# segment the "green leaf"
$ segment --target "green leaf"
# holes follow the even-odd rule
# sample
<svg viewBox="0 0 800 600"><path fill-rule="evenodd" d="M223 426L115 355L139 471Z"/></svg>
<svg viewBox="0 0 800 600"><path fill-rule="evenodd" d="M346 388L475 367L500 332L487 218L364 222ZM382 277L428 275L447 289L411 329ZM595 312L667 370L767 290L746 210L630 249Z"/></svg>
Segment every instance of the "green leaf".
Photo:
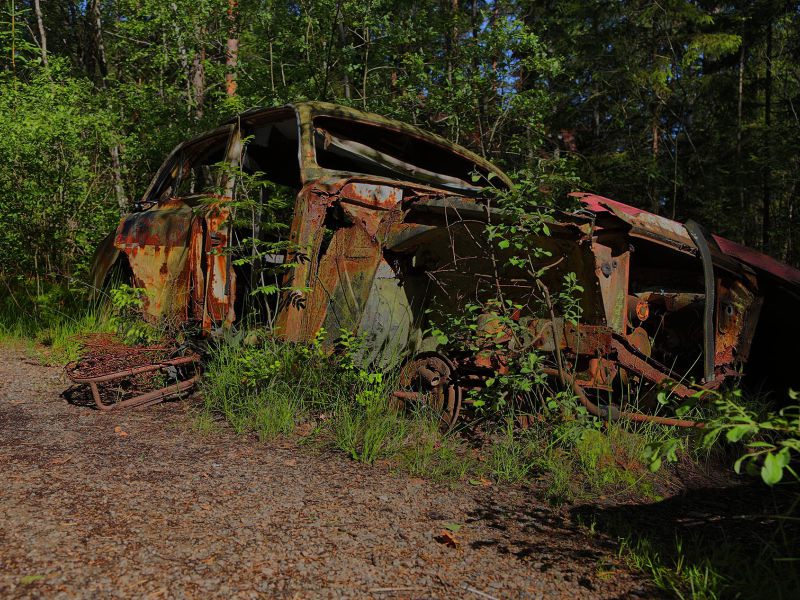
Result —
<svg viewBox="0 0 800 600"><path fill-rule="evenodd" d="M774 454L769 452L765 457L761 470L761 478L766 484L771 486L776 484L782 479L784 466L783 461Z"/></svg>
<svg viewBox="0 0 800 600"><path fill-rule="evenodd" d="M782 468L786 468L789 464L791 459L790 452L788 447L785 447L775 454L777 460L781 467Z"/></svg>
<svg viewBox="0 0 800 600"><path fill-rule="evenodd" d="M726 439L730 442L734 443L740 441L744 436L749 434L753 432L754 428L749 425L738 425L729 429L726 433Z"/></svg>
<svg viewBox="0 0 800 600"><path fill-rule="evenodd" d="M735 473L740 474L741 472L741 467L742 463L745 459L749 457L749 455L746 455L742 456L736 460L733 466Z"/></svg>
<svg viewBox="0 0 800 600"><path fill-rule="evenodd" d="M453 532L456 533L462 528L462 524L454 523L450 522L452 523L447 523L443 525L443 528Z"/></svg>
<svg viewBox="0 0 800 600"><path fill-rule="evenodd" d="M656 457L651 461L649 465L649 471L654 472L658 471L661 466L662 462L662 460L660 457Z"/></svg>
<svg viewBox="0 0 800 600"><path fill-rule="evenodd" d="M507 240L501 240L498 244L499 248L504 249L506 249L510 247L510 242Z"/></svg>

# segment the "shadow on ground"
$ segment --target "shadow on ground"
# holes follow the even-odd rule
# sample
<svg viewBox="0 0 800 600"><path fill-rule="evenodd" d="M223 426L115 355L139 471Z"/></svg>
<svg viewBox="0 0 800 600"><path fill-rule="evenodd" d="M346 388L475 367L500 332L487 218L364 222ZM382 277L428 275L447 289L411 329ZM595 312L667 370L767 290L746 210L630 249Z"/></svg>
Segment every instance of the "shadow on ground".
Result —
<svg viewBox="0 0 800 600"><path fill-rule="evenodd" d="M490 547L499 554L513 556L526 564L533 577L556 569L568 580L574 579L580 586L592 592L597 592L596 586L597 578L610 579L621 576L627 568L623 560L616 558L618 551L618 542L610 536L598 536L591 545L580 543L581 535L587 535L579 520L573 518L567 510L560 511L533 500L527 507L524 503L499 501L493 497L487 497L470 513L466 523L481 523L491 531L496 531L497 535L485 535L469 544L474 549ZM656 587L652 582L645 582L637 589L629 590L619 598L642 598L655 599L673 597ZM593 574L593 578L586 577L587 567Z"/></svg>
<svg viewBox="0 0 800 600"><path fill-rule="evenodd" d="M800 520L797 515L800 504L800 485L791 482L768 489L759 479L749 478L726 487L706 487L689 490L677 496L656 503L607 506L581 506L570 509L571 520L591 527L602 535L629 540L633 547L645 548L650 554L657 554L660 563L675 569L696 565L703 569L707 567L720 576L723 597L758 598L800 598Z"/></svg>

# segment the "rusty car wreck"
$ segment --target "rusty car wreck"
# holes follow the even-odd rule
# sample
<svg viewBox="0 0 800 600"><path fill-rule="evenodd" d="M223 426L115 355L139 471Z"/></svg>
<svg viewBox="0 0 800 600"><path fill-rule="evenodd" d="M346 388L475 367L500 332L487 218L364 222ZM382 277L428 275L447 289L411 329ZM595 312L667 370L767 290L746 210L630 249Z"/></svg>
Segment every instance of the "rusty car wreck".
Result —
<svg viewBox="0 0 800 600"><path fill-rule="evenodd" d="M309 102L245 112L221 127L179 145L166 160L135 209L96 252L93 283L99 289L112 271L123 269L135 286L146 289L145 311L149 319L170 318L210 334L245 318L247 299L256 285L253 268L237 263L233 250L252 236L270 237L266 227L238 233L231 217L237 179L256 172L295 194L293 209L286 214L284 251L262 259L292 267L280 270L274 299L268 307L275 335L291 341L308 341L323 330L329 347L342 329L364 337L370 362L402 365L398 398L411 399L421 394L430 395L450 426L470 399L466 391L479 385L502 365L497 355L449 355L429 332L432 305L459 312L466 298L485 300L499 289L522 304L534 283L524 272L498 263L481 241L486 222L505 217L485 199L482 181L510 187L509 177L486 160L439 137L396 121L332 104ZM582 319L575 325L556 315L517 314L514 318L530 332L524 343L554 357L548 370L573 389L593 414L686 425L693 423L622 410L612 399L621 385L633 380L656 386L669 381L672 394L685 396L745 377L761 378L769 371L794 375L791 351L800 294L800 272L754 251L708 233L695 223L681 224L593 194L576 194L581 210L553 213L549 234L534 241L561 259L543 275L543 284L556 286L566 273L574 272L585 291L580 300Z"/></svg>

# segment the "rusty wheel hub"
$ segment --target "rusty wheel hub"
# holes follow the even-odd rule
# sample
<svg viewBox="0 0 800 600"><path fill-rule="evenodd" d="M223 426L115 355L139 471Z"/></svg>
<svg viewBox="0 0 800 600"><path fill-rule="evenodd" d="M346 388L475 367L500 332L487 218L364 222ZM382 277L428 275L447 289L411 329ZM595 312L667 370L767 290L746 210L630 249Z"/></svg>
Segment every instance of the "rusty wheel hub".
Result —
<svg viewBox="0 0 800 600"><path fill-rule="evenodd" d="M398 382L398 390L392 395L401 403L415 402L429 406L439 417L442 429L449 430L454 426L460 414L462 394L461 388L453 383L453 374L454 368L451 362L444 357L436 354L428 354L419 356L405 364L401 370Z"/></svg>

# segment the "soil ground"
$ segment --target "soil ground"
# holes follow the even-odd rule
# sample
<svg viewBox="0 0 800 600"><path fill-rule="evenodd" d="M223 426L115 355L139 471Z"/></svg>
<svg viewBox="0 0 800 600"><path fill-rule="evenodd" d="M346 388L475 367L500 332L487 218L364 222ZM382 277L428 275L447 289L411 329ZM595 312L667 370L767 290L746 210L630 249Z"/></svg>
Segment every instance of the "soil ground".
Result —
<svg viewBox="0 0 800 600"><path fill-rule="evenodd" d="M70 404L60 395L68 386L60 368L44 367L21 351L0 347L0 598L150 597L155 598L339 598L652 598L661 595L642 575L630 572L616 557L616 544L599 536L587 537L568 515L534 499L524 488L503 489L439 484L353 463L345 458L288 441L267 443L229 433L202 436L191 430L191 401L167 403L139 411L103 413L90 407ZM445 524L460 524L453 548L442 535Z"/></svg>

